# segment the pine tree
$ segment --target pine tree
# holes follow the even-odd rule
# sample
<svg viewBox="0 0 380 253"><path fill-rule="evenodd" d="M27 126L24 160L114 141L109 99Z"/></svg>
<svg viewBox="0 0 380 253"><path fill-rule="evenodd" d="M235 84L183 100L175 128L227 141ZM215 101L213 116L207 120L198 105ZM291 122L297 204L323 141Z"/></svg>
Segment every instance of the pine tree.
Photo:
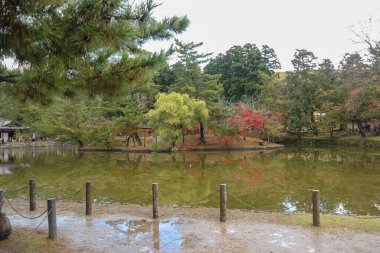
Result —
<svg viewBox="0 0 380 253"><path fill-rule="evenodd" d="M203 100L205 101L211 120L219 119L223 115L224 109L219 100L223 91L223 87L219 82L219 75L211 75L203 73L201 68L201 64L208 62L211 53L199 53L198 48L204 44L202 43L193 43L195 42L186 43L176 40L176 51L178 54L179 61L171 66L170 71L167 68L160 72L155 81L161 81L161 83L157 83L162 87L167 87L168 91L184 94L188 94L192 98ZM206 144L205 133L205 121L199 121L200 131L200 144Z"/></svg>
<svg viewBox="0 0 380 253"><path fill-rule="evenodd" d="M224 90L223 94L226 99L234 102L254 99L255 100L259 97L262 87L267 84L268 79L273 76L276 70L280 68L280 64L274 51L274 50L265 45L261 50L254 44L247 43L243 46L233 46L224 54L220 54L211 60L205 67L205 73L212 74L221 74L220 82L223 84Z"/></svg>
<svg viewBox="0 0 380 253"><path fill-rule="evenodd" d="M157 20L152 16L153 10L159 6L152 0L136 3L132 1L118 0L75 0L71 1L55 0L41 0L27 1L19 0L9 1L0 1L0 70L0 84L11 84L13 93L24 100L31 100L48 103L50 97L57 94L72 97L76 95L78 91L85 91L90 97L99 94L110 97L117 96L122 89L139 85L145 83L151 72L166 61L169 51L162 51L158 53L152 53L143 49L141 45L150 40L159 40L172 38L176 34L183 32L189 24L187 17L173 17ZM12 58L18 63L19 71L13 71L6 69L4 62L6 58Z"/></svg>

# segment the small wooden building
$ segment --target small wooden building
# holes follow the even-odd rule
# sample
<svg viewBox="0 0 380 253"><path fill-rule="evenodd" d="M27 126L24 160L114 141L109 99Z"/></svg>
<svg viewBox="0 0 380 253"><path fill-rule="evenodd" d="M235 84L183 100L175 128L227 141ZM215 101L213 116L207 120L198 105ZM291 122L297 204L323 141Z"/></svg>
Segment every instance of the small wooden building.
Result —
<svg viewBox="0 0 380 253"><path fill-rule="evenodd" d="M0 120L0 144L8 143L12 138L13 140L15 136L15 132L18 130L24 130L29 128L25 126L17 123L16 124L12 124L12 122L8 120Z"/></svg>

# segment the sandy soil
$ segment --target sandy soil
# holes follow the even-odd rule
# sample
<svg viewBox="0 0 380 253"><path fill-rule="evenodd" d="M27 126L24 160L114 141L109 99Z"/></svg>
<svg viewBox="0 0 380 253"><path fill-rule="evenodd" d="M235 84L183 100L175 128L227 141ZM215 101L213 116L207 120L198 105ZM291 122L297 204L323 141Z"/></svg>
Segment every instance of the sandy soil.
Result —
<svg viewBox="0 0 380 253"><path fill-rule="evenodd" d="M270 213L259 213L241 210L228 210L228 221L224 223L219 222L219 209L211 208L191 208L164 206L160 207L160 218L155 220L151 218L151 206L145 206L117 204L94 204L94 214L90 216L84 216L85 203L63 202L57 202L58 239L61 243L57 252L221 252L379 252L380 244L380 233L345 229L334 229L306 227L283 225L279 223L280 214ZM4 205L4 209L11 221L13 228L26 228L31 231L42 222L43 217L33 220L24 219L15 214L8 205ZM38 201L38 210L34 212L29 212L26 200L11 200L15 207L24 214L30 216L35 216L46 209L46 201ZM4 240L0 245L0 252L25 252L16 244L11 244ZM47 219L34 233L47 235ZM11 236L8 241L17 240Z"/></svg>

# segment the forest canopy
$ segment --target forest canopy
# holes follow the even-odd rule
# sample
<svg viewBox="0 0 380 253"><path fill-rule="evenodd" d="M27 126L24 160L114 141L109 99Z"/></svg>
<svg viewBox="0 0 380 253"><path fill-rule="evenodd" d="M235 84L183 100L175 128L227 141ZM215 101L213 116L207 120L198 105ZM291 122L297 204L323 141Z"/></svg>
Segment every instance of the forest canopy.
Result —
<svg viewBox="0 0 380 253"><path fill-rule="evenodd" d="M0 1L0 120L5 119L24 125L30 126L32 131L64 141L74 141L82 145L98 142L108 143L112 132L136 133L136 129L154 127L174 147L178 138L186 133L189 127L199 134L199 145L207 144L206 134L210 131L219 136L245 136L255 133L273 142L285 136L301 136L305 134L334 136L336 132L357 131L363 137L380 134L380 41L372 37L371 30L366 30L361 27L352 27L353 38L366 46L365 52L347 52L336 67L330 59L321 59L308 49L296 49L292 60L293 70L283 72L275 50L268 45L259 46L251 42L240 45L232 45L226 52L213 56L212 52L200 53L203 42L181 41L176 37L185 31L191 22L188 18L175 16L158 19L154 18L154 10L161 5L153 1L97 0L51 1L42 0L30 1ZM155 40L170 40L174 42L172 46L155 53L143 48L146 43ZM168 57L174 54L178 60L171 64ZM231 121L240 118L240 123L232 126ZM16 63L12 66L6 64L10 59ZM260 116L259 124L253 117ZM369 23L378 21L370 18Z"/></svg>

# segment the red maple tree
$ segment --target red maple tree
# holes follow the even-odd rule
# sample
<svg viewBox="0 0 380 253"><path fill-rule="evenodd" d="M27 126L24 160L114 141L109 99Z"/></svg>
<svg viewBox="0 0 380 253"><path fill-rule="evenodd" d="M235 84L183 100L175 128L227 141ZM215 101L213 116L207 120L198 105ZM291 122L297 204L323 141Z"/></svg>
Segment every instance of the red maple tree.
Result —
<svg viewBox="0 0 380 253"><path fill-rule="evenodd" d="M238 112L238 116L236 116L232 117L227 120L227 124L232 125L238 125L240 128L239 136L245 137L249 135L249 129L259 129L263 127L264 119L261 112L260 111L256 111L250 108L246 108L246 106L242 103L240 102L235 105L235 107Z"/></svg>

